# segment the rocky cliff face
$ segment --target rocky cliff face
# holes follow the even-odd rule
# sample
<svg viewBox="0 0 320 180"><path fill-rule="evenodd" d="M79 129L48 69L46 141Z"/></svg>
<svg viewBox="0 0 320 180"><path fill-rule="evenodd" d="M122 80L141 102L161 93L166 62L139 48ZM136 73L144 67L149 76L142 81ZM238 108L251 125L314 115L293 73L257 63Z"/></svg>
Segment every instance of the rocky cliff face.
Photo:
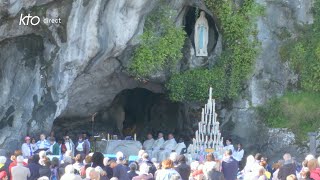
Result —
<svg viewBox="0 0 320 180"><path fill-rule="evenodd" d="M285 91L288 87L295 87L297 82L297 75L290 69L288 64L284 63L281 59L279 54L280 48L286 38L286 33L290 33L294 37L297 33L296 24L303 25L313 23L313 17L311 12L312 6L312 1L307 1L295 0L289 1L285 0L281 1L277 1L257 0L257 2L265 7L265 14L257 20L258 33L258 37L262 47L260 55L257 59L252 77L248 80L248 85L244 91L241 99L235 102L228 108L222 109L223 122L229 134L236 140L242 142L253 152L265 152L270 157L277 159L282 158L282 153L289 152L300 158L302 152L306 152L305 149L297 152L297 148L294 144L294 135L289 131L285 129L270 129L264 125L257 113L256 107L264 104L268 100L273 97L282 96Z"/></svg>
<svg viewBox="0 0 320 180"><path fill-rule="evenodd" d="M0 1L0 85L1 92L0 103L0 117L1 129L0 148L14 150L22 141L22 137L28 134L35 135L41 132L49 133L55 119L74 117L81 119L89 117L93 113L109 107L118 93L125 89L140 87L150 90L155 93L163 93L163 88L162 84L150 82L146 83L138 81L128 75L125 70L129 62L132 49L139 41L138 37L142 32L146 15L151 12L159 1L147 1L143 0L131 1L122 0L118 1L99 0L95 1L83 0L51 1L25 0L9 1ZM21 14L25 15L30 14L42 18L61 18L61 24L46 23L41 22L38 26L24 25L19 25ZM170 6L178 11L177 24L183 24L186 7L194 4L194 1L173 1Z"/></svg>
<svg viewBox="0 0 320 180"><path fill-rule="evenodd" d="M102 125L115 111L123 114L124 110L118 109L114 105L115 97L125 89L144 88L154 93L165 93L163 83L166 79L165 75L160 73L148 82L142 82L135 79L126 73L127 68L133 48L139 43L139 36L143 30L145 17L157 6L158 1L132 0L56 0L17 0L13 1L5 0L0 0L0 128L1 132L0 143L0 148L14 150L22 141L22 137L28 134L33 135L43 132L47 133L51 130L54 120L58 119L60 123L73 124L68 119L88 121L92 113L99 112ZM247 145L247 148L264 151L274 150L281 142L273 143L272 137L275 133L261 124L253 107L263 104L268 99L274 96L281 96L284 91L290 83L295 83L295 77L286 64L281 63L278 51L281 44L283 30L295 34L295 23L304 24L312 23L312 17L310 11L312 5L310 1L291 0L276 1L258 0L256 1L266 7L266 14L257 21L259 33L258 37L262 44L262 51L256 62L254 73L250 79L241 99L226 107L220 107L220 117L222 121L225 135L233 137ZM192 21L191 17L195 7L206 10L204 4L197 0L177 0L170 2L170 6L178 11L175 23L185 25L188 36L184 50L184 57L181 63L181 70L206 65L214 60L215 56L221 51L221 38L215 28L214 22L207 10L207 14L212 31L209 45L211 54L210 58L196 58L193 52ZM179 128L175 131L190 130L192 123L187 115L188 109L182 105L169 105L160 101L154 104L181 109L175 116ZM61 24L49 24L41 23L36 26L27 26L19 25L20 14L29 14L45 18L61 18ZM169 112L169 110L161 107L151 108L147 112ZM123 117L112 117L116 121L123 121ZM155 123L163 118L159 116L153 118ZM115 122L111 128L117 126ZM159 124L154 123L155 128Z"/></svg>

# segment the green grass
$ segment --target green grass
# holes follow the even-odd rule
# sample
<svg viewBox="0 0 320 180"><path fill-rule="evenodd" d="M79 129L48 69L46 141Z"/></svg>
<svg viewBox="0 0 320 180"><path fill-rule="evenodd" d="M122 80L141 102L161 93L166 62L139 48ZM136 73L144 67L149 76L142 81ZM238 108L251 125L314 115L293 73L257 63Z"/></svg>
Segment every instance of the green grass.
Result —
<svg viewBox="0 0 320 180"><path fill-rule="evenodd" d="M291 93L286 93L283 97L277 98L270 101L262 107L258 107L258 111L260 115L269 126L275 128L288 128L293 131L296 136L297 140L301 142L307 138L307 133L310 132L318 131L320 126L320 107L319 109L320 101L320 93L313 93L303 92L297 93L289 92Z"/></svg>

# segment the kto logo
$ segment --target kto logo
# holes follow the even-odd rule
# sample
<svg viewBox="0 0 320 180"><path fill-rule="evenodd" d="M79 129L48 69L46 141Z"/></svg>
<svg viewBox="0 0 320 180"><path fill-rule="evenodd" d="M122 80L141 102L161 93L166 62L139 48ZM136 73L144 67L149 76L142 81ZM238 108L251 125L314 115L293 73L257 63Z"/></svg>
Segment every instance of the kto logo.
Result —
<svg viewBox="0 0 320 180"><path fill-rule="evenodd" d="M29 13L27 16L23 16L23 14L21 14L20 19L19 25L29 25L29 23L34 26L39 24L40 22L41 21L39 16L31 16Z"/></svg>

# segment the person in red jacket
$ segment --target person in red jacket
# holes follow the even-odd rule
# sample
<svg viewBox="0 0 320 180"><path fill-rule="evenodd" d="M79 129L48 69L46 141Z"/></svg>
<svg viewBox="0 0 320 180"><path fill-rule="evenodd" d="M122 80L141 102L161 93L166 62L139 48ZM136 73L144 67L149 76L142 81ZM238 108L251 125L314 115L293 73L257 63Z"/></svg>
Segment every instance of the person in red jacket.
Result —
<svg viewBox="0 0 320 180"><path fill-rule="evenodd" d="M307 165L309 169L310 173L310 178L314 179L315 180L320 180L320 170L319 165L316 159L312 159L308 161Z"/></svg>
<svg viewBox="0 0 320 180"><path fill-rule="evenodd" d="M8 180L8 177L6 172L5 171L1 171L0 174L0 180Z"/></svg>
<svg viewBox="0 0 320 180"><path fill-rule="evenodd" d="M15 150L13 155L11 159L12 161L10 164L8 169L9 169L10 180L12 180L12 178L11 171L12 167L17 166L17 162L16 159L18 156L22 156L22 154L21 150ZM27 166L27 163L25 162L22 163L24 164L22 165Z"/></svg>

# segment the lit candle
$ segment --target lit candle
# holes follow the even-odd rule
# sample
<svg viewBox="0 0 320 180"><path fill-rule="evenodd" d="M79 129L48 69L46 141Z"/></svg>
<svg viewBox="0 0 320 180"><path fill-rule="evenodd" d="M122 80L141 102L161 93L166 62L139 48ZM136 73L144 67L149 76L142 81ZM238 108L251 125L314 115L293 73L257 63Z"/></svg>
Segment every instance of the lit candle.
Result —
<svg viewBox="0 0 320 180"><path fill-rule="evenodd" d="M108 132L107 137L108 142L110 139L110 134Z"/></svg>
<svg viewBox="0 0 320 180"><path fill-rule="evenodd" d="M202 108L201 118L201 122L204 122L204 109Z"/></svg>
<svg viewBox="0 0 320 180"><path fill-rule="evenodd" d="M209 90L209 100L213 99L212 98L212 87L210 87Z"/></svg>
<svg viewBox="0 0 320 180"><path fill-rule="evenodd" d="M136 132L134 135L134 141L136 141Z"/></svg>

